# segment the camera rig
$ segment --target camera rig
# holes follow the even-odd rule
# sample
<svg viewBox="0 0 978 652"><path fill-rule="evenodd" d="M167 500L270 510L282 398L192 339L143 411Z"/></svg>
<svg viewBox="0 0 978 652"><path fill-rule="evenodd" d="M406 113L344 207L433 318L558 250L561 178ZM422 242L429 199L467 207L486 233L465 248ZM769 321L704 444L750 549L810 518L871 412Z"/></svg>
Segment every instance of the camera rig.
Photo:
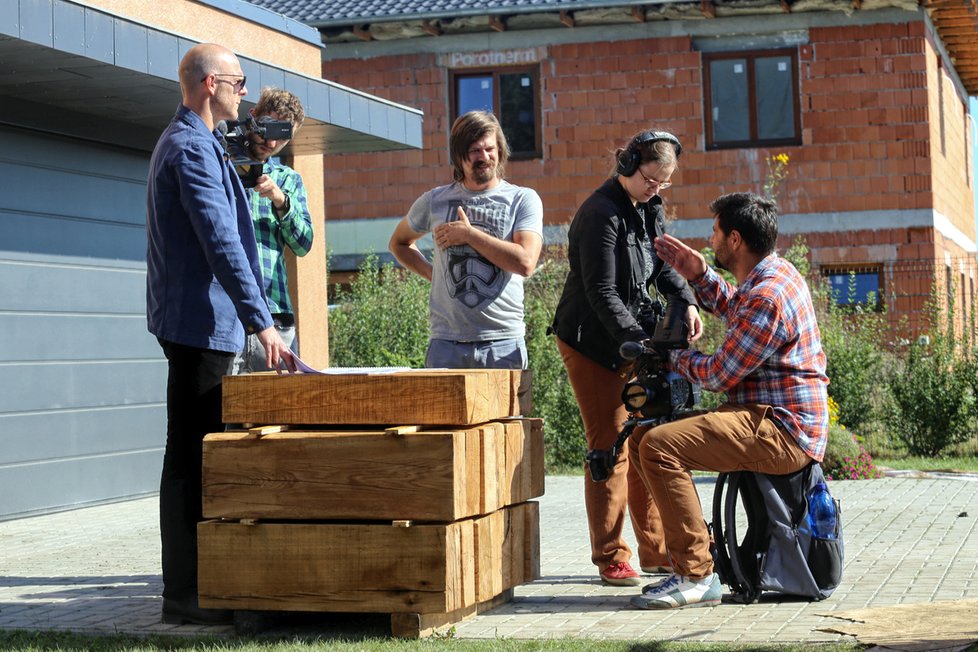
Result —
<svg viewBox="0 0 978 652"><path fill-rule="evenodd" d="M291 140L293 133L293 124L288 121L275 120L265 117L259 119L249 116L246 120L234 121L220 121L216 128L223 134L225 150L245 188L255 187L258 177L263 173L264 162L253 159L250 152L253 136L258 135L264 140Z"/></svg>
<svg viewBox="0 0 978 652"><path fill-rule="evenodd" d="M688 348L688 328L685 322L686 303L679 301L669 302L663 312L660 304L652 304L640 310L637 319L650 338L640 342L626 342L620 346L619 353L624 359L636 361L632 379L624 386L621 398L629 413L615 442L609 449L592 449L587 452L586 460L592 480L598 483L607 480L627 439L638 426L654 426L680 418L695 407L700 397L700 388L674 372L664 369L669 350Z"/></svg>

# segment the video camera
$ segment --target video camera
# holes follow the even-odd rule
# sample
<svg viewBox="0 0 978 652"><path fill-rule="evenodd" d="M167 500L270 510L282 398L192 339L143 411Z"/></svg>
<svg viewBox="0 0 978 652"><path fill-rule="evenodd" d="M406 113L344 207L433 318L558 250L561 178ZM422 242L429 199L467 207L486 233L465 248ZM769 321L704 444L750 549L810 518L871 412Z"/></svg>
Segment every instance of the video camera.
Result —
<svg viewBox="0 0 978 652"><path fill-rule="evenodd" d="M694 408L700 397L700 388L679 375L664 368L668 350L688 348L688 328L685 321L686 303L678 301L669 303L663 311L661 304L649 304L641 309L636 317L640 325L652 337L642 342L625 342L618 350L623 359L636 361L633 377L624 387L621 398L630 414L611 449L593 449L588 451L586 458L592 481L599 482L607 480L627 439L638 425L656 425L677 419Z"/></svg>
<svg viewBox="0 0 978 652"><path fill-rule="evenodd" d="M250 115L246 120L236 121L222 121L218 123L217 128L223 136L225 149L230 161L241 179L245 188L255 187L258 178L263 172L263 162L252 159L250 151L251 139L256 134L264 140L291 140L293 133L293 124L289 121L274 120L265 116L259 120Z"/></svg>

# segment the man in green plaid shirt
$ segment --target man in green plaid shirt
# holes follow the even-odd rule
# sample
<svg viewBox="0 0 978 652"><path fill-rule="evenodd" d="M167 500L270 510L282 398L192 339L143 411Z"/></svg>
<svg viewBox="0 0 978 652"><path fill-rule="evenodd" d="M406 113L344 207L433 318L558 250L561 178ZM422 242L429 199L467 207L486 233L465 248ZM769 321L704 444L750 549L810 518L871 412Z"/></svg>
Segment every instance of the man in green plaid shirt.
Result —
<svg viewBox="0 0 978 652"><path fill-rule="evenodd" d="M286 140L265 140L258 134L252 132L249 136L248 148L252 159L263 164L262 174L258 176L254 186L246 190L256 235L265 293L275 326L285 343L291 347L295 337L295 317L289 296L285 252L287 247L297 256L305 256L312 247L313 233L306 192L300 175L290 168L272 160L290 141ZM258 102L250 114L260 123L265 119L288 121L293 125L293 138L304 119L304 110L298 98L288 91L268 87L262 91ZM234 374L268 370L264 350L255 336L248 336L244 350L236 356L233 367Z"/></svg>

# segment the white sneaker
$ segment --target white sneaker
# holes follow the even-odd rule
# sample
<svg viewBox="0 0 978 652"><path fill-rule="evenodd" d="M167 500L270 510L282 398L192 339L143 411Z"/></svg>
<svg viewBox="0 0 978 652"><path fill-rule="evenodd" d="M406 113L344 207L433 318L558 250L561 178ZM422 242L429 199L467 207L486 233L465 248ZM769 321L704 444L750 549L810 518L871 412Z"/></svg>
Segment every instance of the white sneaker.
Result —
<svg viewBox="0 0 978 652"><path fill-rule="evenodd" d="M665 581L646 586L641 595L631 598L630 603L637 608L646 609L668 609L692 607L714 606L721 603L722 589L718 576L714 573L709 576L698 580L672 573Z"/></svg>

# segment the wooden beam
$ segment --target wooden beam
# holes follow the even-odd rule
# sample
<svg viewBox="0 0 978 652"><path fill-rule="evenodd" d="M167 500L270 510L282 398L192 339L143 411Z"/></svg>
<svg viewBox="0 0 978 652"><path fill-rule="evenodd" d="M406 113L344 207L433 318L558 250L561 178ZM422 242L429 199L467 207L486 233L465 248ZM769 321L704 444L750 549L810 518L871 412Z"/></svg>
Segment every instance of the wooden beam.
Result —
<svg viewBox="0 0 978 652"><path fill-rule="evenodd" d="M572 13L566 10L561 10L559 16L560 22L568 27L575 27L575 20Z"/></svg>
<svg viewBox="0 0 978 652"><path fill-rule="evenodd" d="M396 638L413 639L425 638L438 634L438 630L476 615L502 605L512 600L513 596L513 590L509 589L500 595L488 600L483 601L475 605L444 614L391 613L391 635ZM449 632L444 636L452 636Z"/></svg>
<svg viewBox="0 0 978 652"><path fill-rule="evenodd" d="M921 4L922 4L929 9L942 8L968 10L970 4L973 11L976 6L975 2L966 3L961 0L922 0Z"/></svg>
<svg viewBox="0 0 978 652"><path fill-rule="evenodd" d="M969 36L978 42L978 26L966 25L955 25L939 24L935 23L937 27L937 33L940 35L942 39L948 36Z"/></svg>
<svg viewBox="0 0 978 652"><path fill-rule="evenodd" d="M965 12L938 9L929 11L929 15L935 22L940 23L946 21L951 21L963 23L969 23L974 24L978 20L975 15Z"/></svg>
<svg viewBox="0 0 978 652"><path fill-rule="evenodd" d="M949 28L965 28L974 30L978 30L978 21L970 17L962 17L946 18L938 16L937 17L931 16L938 30L943 30Z"/></svg>
<svg viewBox="0 0 978 652"><path fill-rule="evenodd" d="M370 32L370 28L369 23L365 25L353 25L352 30L353 34L362 40L367 41L374 40Z"/></svg>
<svg viewBox="0 0 978 652"><path fill-rule="evenodd" d="M422 22L422 30L426 33L433 36L439 36L443 33L439 22L428 19L424 19Z"/></svg>
<svg viewBox="0 0 978 652"><path fill-rule="evenodd" d="M631 18L637 22L646 22L646 9L642 6L635 6L631 8Z"/></svg>
<svg viewBox="0 0 978 652"><path fill-rule="evenodd" d="M249 435L258 438L271 434L275 434L287 431L290 427L286 425L264 425L266 426L252 427L248 429Z"/></svg>
<svg viewBox="0 0 978 652"><path fill-rule="evenodd" d="M978 44L978 40L974 34L968 35L948 35L940 34L944 44L953 50L952 54L959 52L969 51L973 51Z"/></svg>
<svg viewBox="0 0 978 652"><path fill-rule="evenodd" d="M418 523L410 527L392 527L374 523L257 523L253 525L211 520L198 524L199 592L201 606L263 611L384 612L392 614L392 628L399 614L413 615L414 627L405 632L394 626L395 635L416 635L427 616L451 623L468 616L459 612L501 595L512 598L511 588L540 578L539 505L535 502L527 502L474 518L443 524ZM384 573L372 572L381 565Z"/></svg>
<svg viewBox="0 0 978 652"><path fill-rule="evenodd" d="M506 31L506 27L505 20L503 17L492 15L488 15L488 21L489 27L495 31L500 32Z"/></svg>
<svg viewBox="0 0 978 652"><path fill-rule="evenodd" d="M228 376L222 385L223 417L227 423L252 423L256 425L343 424L409 425L476 424L523 413L519 395L523 385L521 370L482 369L457 370L424 370L420 369L386 374L284 374L280 376L272 372Z"/></svg>
<svg viewBox="0 0 978 652"><path fill-rule="evenodd" d="M716 8L712 0L701 0L700 10L703 15L707 18L716 18Z"/></svg>
<svg viewBox="0 0 978 652"><path fill-rule="evenodd" d="M407 434L412 434L420 432L421 427L417 425L412 425L408 426L393 426L385 429L384 434L399 436Z"/></svg>

